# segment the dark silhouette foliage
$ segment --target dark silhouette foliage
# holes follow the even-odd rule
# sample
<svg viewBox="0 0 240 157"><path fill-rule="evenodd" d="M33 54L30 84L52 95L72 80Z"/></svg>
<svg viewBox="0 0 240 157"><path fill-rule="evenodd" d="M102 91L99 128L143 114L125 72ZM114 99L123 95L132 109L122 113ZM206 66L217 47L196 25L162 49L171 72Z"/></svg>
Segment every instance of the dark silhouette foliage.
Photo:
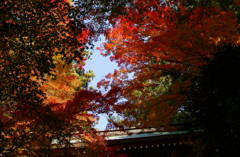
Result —
<svg viewBox="0 0 240 157"><path fill-rule="evenodd" d="M234 156L240 153L239 149L240 141L240 82L239 84L240 77L239 73L240 65L240 46L226 46L220 47L214 58L210 60L208 65L204 66L200 76L195 78L191 87L188 97L188 103L186 107L187 111L191 114L193 121L199 127L204 128L204 137L201 144L205 145L203 151L203 156Z"/></svg>

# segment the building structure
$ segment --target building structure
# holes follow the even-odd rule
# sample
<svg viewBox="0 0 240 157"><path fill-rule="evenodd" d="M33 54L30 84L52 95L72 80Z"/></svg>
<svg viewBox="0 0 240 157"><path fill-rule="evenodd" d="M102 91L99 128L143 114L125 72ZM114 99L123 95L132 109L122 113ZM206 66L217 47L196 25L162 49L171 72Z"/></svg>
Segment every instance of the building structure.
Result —
<svg viewBox="0 0 240 157"><path fill-rule="evenodd" d="M72 142L71 152L76 152L72 154L72 156L87 157L101 157L99 156L106 157L190 157L195 156L193 149L193 144L196 140L201 134L202 130L200 129L191 129L177 126L173 129L169 131L165 131L164 127L159 129L151 128L146 128L142 129L134 128L123 130L117 130L103 131L99 132L100 135L105 137L106 143L106 149L102 150L99 150L95 152L86 148L82 142L76 139L73 139ZM67 156L65 155L57 155L60 156Z"/></svg>

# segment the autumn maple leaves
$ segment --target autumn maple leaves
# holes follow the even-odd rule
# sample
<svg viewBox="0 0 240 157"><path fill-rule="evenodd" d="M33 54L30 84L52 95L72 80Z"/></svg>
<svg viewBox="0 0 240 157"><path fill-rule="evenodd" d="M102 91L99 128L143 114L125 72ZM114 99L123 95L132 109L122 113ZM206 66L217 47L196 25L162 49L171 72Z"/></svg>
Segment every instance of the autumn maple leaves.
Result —
<svg viewBox="0 0 240 157"><path fill-rule="evenodd" d="M127 8L127 14L114 19L115 26L107 32L107 41L105 45L108 54L112 55L112 59L118 63L121 69L118 71L118 75L112 75L112 77L120 81L116 81L111 85L121 87L121 95L127 99L126 108L130 106L131 110L122 110L126 118L125 124L135 121L134 125L153 126L157 127L163 123L169 123L172 116L177 112L179 108L186 100L186 94L191 84L191 79L199 74L201 67L206 64L208 60L214 56L217 47L226 44L239 44L239 26L237 22L237 18L233 11L229 10L223 10L217 7L203 6L197 6L192 8L184 6L179 3L165 4L155 0L146 1L138 0L133 8ZM127 72L135 74L133 80L123 79Z"/></svg>
<svg viewBox="0 0 240 157"><path fill-rule="evenodd" d="M117 126L152 127L158 127L162 124L168 124L181 106L187 102L187 96L193 78L198 77L202 67L207 64L214 56L218 47L225 45L240 45L238 19L234 10L218 7L222 5L185 5L184 1L136 0L126 4L120 13L112 11L120 6L108 6L97 12L98 7L100 8L106 4L115 4L99 0L97 4L90 1L80 1L72 7L67 0L38 0L33 2L29 0L23 3L3 0L1 1L0 14L0 41L5 44L0 45L0 112L0 155L12 151L16 154L29 151L29 156L36 151L31 148L31 144L39 146L40 150L46 151L51 145L51 140L57 139L64 144L69 144L69 138L77 132L80 137L87 142L97 142L96 130L92 126L96 121L97 113L118 113L122 116L119 121L110 120ZM110 55L112 60L118 63L119 69L108 75L106 80L100 81L99 86L110 87L108 91L104 94L99 91L88 88L88 83L94 75L90 72L84 71L84 63L89 56L85 45L90 42L92 35L101 33L105 30L106 40L104 45L105 55ZM112 25L97 31L94 24L84 22L93 20L101 22L100 16L103 24ZM93 10L89 11L90 3ZM81 9L75 9L78 5Z"/></svg>

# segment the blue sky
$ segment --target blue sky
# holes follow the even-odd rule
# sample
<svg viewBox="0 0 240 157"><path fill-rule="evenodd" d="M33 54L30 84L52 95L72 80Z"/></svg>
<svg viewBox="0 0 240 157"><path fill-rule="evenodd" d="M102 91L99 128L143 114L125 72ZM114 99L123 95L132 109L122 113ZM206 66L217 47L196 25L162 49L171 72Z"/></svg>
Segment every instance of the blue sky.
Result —
<svg viewBox="0 0 240 157"><path fill-rule="evenodd" d="M109 58L110 57L105 57L100 54L101 53L98 49L97 51L97 47L101 47L103 46L102 44L105 40L104 36L100 36L98 41L94 42L94 48L91 50L93 54L92 53L91 59L87 60L85 67L85 69L86 71L91 70L94 72L95 76L91 82L90 82L89 86L96 88L97 84L100 80L104 79L106 74L114 72L114 69L117 69L118 67L116 62L111 62ZM104 130L106 126L107 122L107 119L105 115L100 115L99 125L98 123L95 127L99 130Z"/></svg>

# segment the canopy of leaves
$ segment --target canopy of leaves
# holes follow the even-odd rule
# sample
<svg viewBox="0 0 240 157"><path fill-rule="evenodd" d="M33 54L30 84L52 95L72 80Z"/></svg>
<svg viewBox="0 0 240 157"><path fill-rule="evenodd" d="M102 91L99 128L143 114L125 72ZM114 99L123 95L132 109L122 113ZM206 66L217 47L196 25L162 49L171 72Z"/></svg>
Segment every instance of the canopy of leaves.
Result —
<svg viewBox="0 0 240 157"><path fill-rule="evenodd" d="M216 51L217 45L223 45L228 43L239 44L239 34L236 14L231 10L222 10L221 8L205 6L195 6L191 8L185 6L180 3L161 3L156 0L142 1L144 0L136 0L133 7L126 8L127 14L114 19L115 25L107 34L108 42L104 45L107 51L106 55L112 54L112 60L116 60L122 69L112 75L113 79L112 86L118 86L122 89L121 94L127 101L118 104L127 105L125 110L119 112L126 115L127 123L137 125L160 127L160 124L169 123L171 116L177 112L179 108L186 100L186 94L191 84L191 78L198 76L200 68L206 64L208 59L213 57ZM135 74L132 80L124 79L129 72ZM167 82L165 78L169 78Z"/></svg>
<svg viewBox="0 0 240 157"><path fill-rule="evenodd" d="M21 1L5 0L0 1L0 99L0 154L4 156L45 156L50 152L53 139L58 141L58 145L69 147L70 143L69 138L78 133L80 139L90 143L98 140L92 125L96 118L94 114L98 110L106 110L101 105L103 100L101 93L87 89L88 82L93 75L90 73L85 73L82 67L86 58L84 50L91 36L98 31L100 31L100 28L93 29L86 23L98 16L94 9L98 3L109 4L103 1L94 2L86 1L86 5L81 5L84 1L73 2L62 0L25 0ZM104 11L97 11L101 14L102 21L106 15ZM121 3L113 4L109 9L117 7ZM97 18L101 24L100 18ZM91 110L91 114L87 113Z"/></svg>
<svg viewBox="0 0 240 157"><path fill-rule="evenodd" d="M1 1L1 28L1 52L0 56L1 62L1 101L4 105L19 104L23 105L26 104L30 105L40 103L41 93L38 89L38 85L33 79L44 79L45 74L50 74L54 67L53 57L60 53L65 61L70 62L74 59L78 60L81 59L81 53L76 49L84 44L77 40L77 35L82 32L77 33L72 23L68 18L68 12L71 7L63 1L33 1L27 0L22 2L5 1Z"/></svg>
<svg viewBox="0 0 240 157"><path fill-rule="evenodd" d="M105 31L111 27L111 26L110 22L112 18L122 14L125 14L124 8L131 5L131 0L79 0L72 0L72 5L76 7L70 11L69 15L70 19L71 17L75 23L75 25L89 29L92 34L93 39L97 39L94 37L97 37L100 33L104 33Z"/></svg>

